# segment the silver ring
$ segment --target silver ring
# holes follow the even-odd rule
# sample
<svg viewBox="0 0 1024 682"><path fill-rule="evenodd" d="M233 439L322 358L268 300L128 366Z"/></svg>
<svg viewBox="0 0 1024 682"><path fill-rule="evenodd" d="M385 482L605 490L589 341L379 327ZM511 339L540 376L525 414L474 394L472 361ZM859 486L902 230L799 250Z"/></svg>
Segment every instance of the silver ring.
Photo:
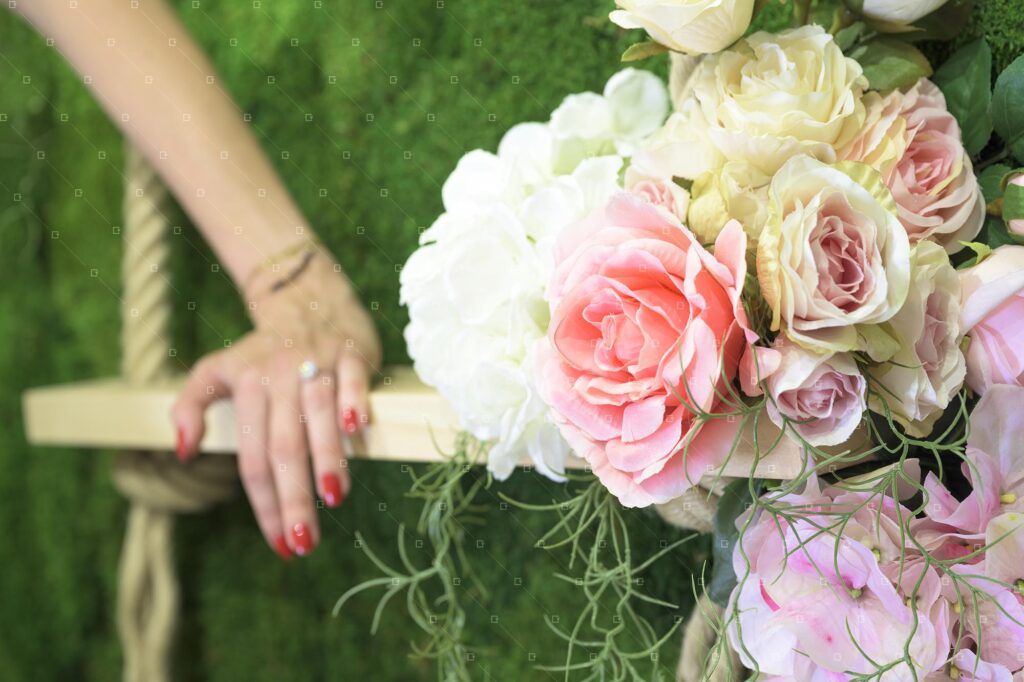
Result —
<svg viewBox="0 0 1024 682"><path fill-rule="evenodd" d="M299 376L304 381L308 381L313 379L320 373L320 369L314 361L307 359L300 364L299 369Z"/></svg>

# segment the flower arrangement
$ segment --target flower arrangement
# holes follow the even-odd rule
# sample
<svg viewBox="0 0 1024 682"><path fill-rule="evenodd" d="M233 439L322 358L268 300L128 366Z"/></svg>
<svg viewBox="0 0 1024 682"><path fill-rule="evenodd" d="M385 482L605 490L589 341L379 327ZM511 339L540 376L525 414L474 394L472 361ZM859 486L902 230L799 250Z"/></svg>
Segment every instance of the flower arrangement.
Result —
<svg viewBox="0 0 1024 682"><path fill-rule="evenodd" d="M795 680L1024 680L1024 390L1024 173L1011 164L1024 162L1024 57L1012 62L992 84L992 57L984 38L965 44L935 70L918 42L946 39L971 8L962 0L794 2L792 28L774 32L748 29L767 2L748 0L619 0L611 21L650 35L623 55L627 61L669 52L692 71L671 96L659 78L631 67L611 77L603 93L572 94L545 123L515 126L493 154L475 150L464 157L443 187L444 210L401 272L402 298L411 313L406 338L419 375L451 401L468 435L483 446L489 471L500 481L522 462L556 482L572 478L566 463L583 459L593 485L562 506L558 532L577 550L586 530L615 543L622 509L665 504L692 492L723 501L716 518L716 544L730 548L697 585L723 608L712 620L719 636L703 664L718 679ZM600 652L579 665L568 655L564 673L633 680L635 654L580 637L578 626L565 639ZM766 478L757 462L783 438L802 452L803 471L788 480ZM625 583L642 565L616 546L610 587L624 599L637 596ZM722 468L738 455L751 463L748 477L726 480ZM611 642L619 630L598 628L596 604L582 619ZM580 585L602 577L595 548ZM650 626L634 612L629 622L642 631ZM670 632L645 638L655 648Z"/></svg>

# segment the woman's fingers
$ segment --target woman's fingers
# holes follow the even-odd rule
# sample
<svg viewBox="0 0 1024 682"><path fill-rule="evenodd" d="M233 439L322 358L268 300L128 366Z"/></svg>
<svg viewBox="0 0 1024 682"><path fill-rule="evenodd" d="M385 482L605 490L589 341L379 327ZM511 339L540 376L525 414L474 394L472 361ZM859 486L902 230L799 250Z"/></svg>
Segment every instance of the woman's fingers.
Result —
<svg viewBox="0 0 1024 682"><path fill-rule="evenodd" d="M338 424L347 437L354 452L365 453L365 437L370 418L368 397L369 379L366 362L353 352L344 350L338 363Z"/></svg>
<svg viewBox="0 0 1024 682"><path fill-rule="evenodd" d="M268 401L261 374L254 368L243 373L236 385L235 398L238 432L238 464L240 477L261 531L272 549L284 560L291 559L293 555L285 536L285 527L277 497L275 479L269 458L267 434Z"/></svg>
<svg viewBox="0 0 1024 682"><path fill-rule="evenodd" d="M226 377L226 367L231 361L227 350L205 356L194 367L172 410L172 418L177 430L176 452L179 459L185 460L197 451L205 430L204 414L207 407L215 401L228 397L231 391Z"/></svg>
<svg viewBox="0 0 1024 682"><path fill-rule="evenodd" d="M301 392L308 439L320 497L328 507L338 507L350 491L350 483L342 449L341 438L337 421L337 381L333 374L322 373L303 382Z"/></svg>
<svg viewBox="0 0 1024 682"><path fill-rule="evenodd" d="M299 362L292 353L281 353L275 358L270 385L270 460L273 466L277 494L290 547L296 554L303 556L311 552L318 542L319 536L314 507L307 442L300 405Z"/></svg>

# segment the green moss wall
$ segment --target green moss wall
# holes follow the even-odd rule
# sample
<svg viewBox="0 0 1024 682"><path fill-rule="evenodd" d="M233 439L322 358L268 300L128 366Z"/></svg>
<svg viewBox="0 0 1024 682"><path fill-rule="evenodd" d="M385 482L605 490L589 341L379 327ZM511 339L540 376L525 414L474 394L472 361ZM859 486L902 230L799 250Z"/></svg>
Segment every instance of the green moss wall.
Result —
<svg viewBox="0 0 1024 682"><path fill-rule="evenodd" d="M605 19L611 0L384 0L262 1L177 1L182 18L211 55L297 200L345 266L375 314L391 364L407 361L400 334L406 318L397 301L397 270L441 208L439 187L461 154L475 147L494 148L503 131L519 121L544 119L567 92L601 88L629 39ZM40 39L8 13L0 11L0 530L0 678L12 680L116 680L121 662L111 612L125 507L109 483L110 453L28 447L20 424L20 392L30 386L110 375L118 369L121 139L77 78ZM323 515L324 543L311 558L284 566L263 545L243 499L179 524L177 548L187 616L180 637L180 677L185 680L371 679L384 681L430 678L431 669L404 656L414 630L395 606L386 613L380 634L368 637L373 600L358 597L337 620L329 614L337 596L372 573L352 537L357 528L388 558L398 522L413 523L416 509L402 497L408 480L396 465L355 463L356 490L342 510ZM567 558L531 550L531 543L551 520L500 509L494 499L470 551L492 595L486 606L471 607L480 642L479 679L554 679L531 669L531 661L556 663L563 649L543 626L541 614L569 613L577 604L571 591L549 577ZM247 330L232 288L193 228L183 219L174 240L179 354L185 363ZM986 30L1003 65L1024 46L1021 0L988 0L969 30ZM689 576L705 555L700 547L675 552L649 573L647 587L689 608ZM676 535L649 514L637 514L632 531L643 552ZM519 498L549 499L559 492L520 472L502 489ZM674 642L663 652L667 671L676 653ZM656 614L664 626L674 614Z"/></svg>

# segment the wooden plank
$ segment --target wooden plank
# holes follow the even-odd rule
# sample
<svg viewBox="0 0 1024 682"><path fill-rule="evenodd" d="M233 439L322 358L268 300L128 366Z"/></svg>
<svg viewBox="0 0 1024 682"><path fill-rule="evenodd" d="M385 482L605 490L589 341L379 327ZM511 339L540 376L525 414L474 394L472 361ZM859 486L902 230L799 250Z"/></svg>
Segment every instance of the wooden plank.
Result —
<svg viewBox="0 0 1024 682"><path fill-rule="evenodd" d="M143 387L131 386L119 378L113 378L29 389L23 396L25 428L29 443L40 446L153 450L174 450L175 435L168 415L182 381ZM386 369L385 378L374 388L370 398L374 421L369 430L367 447L369 459L409 462L437 461L440 457L438 450L451 451L458 428L458 419L446 401L433 389L423 384L409 367L394 367ZM235 416L231 402L220 402L211 407L206 418L207 430L201 448L204 452L230 454L236 450ZM784 437L773 450L762 457L756 469L756 475L773 478L791 478L799 473L801 460L799 449ZM723 474L727 476L749 476L752 468L752 437L746 433L744 444L725 467ZM777 430L764 418L759 440L762 445L776 441ZM585 462L573 457L568 465L574 468L585 468Z"/></svg>

